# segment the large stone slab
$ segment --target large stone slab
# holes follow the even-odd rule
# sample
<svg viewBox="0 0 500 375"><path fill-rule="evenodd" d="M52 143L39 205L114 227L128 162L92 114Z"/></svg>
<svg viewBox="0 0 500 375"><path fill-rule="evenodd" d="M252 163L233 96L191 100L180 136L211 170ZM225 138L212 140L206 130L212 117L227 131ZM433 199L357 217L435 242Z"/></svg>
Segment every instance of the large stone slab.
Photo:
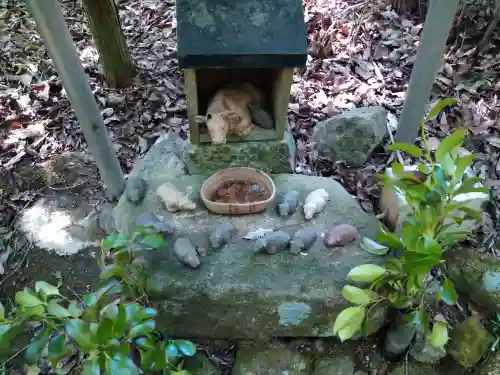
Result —
<svg viewBox="0 0 500 375"><path fill-rule="evenodd" d="M284 173L293 172L295 164L296 148L295 142L292 134L288 126L285 129L285 135L283 140L265 141L253 141L229 142L224 145L214 145L208 144L190 145L185 154L185 160L189 174L195 174L212 173L225 168L232 167L251 167L262 170L269 173ZM254 129L253 133L266 132L268 129L258 128Z"/></svg>
<svg viewBox="0 0 500 375"><path fill-rule="evenodd" d="M202 265L196 270L189 269L178 261L172 253L173 238L167 247L150 254L150 293L155 300L160 301L162 318L161 322L171 334L184 336L222 338L260 338L270 336L332 336L332 325L334 318L347 304L340 294L350 268L363 263L381 262L381 258L372 256L360 248L361 236L375 237L378 229L378 219L363 212L354 198L332 179L300 175L280 174L272 176L278 190L294 188L300 191L302 201L311 190L322 187L328 191L332 199L325 209L311 221L304 223L303 212L297 212L291 217L283 219L276 215L273 207L260 214L234 217L214 215L208 212L200 201L197 193L204 180L204 176L181 176L170 181L181 187L195 192L199 210L172 215L166 211L155 193L156 188L168 179L155 179L148 181L150 189L141 205L135 206L122 199L115 209L114 214L118 229L129 236L134 229L135 218L142 212L149 211L162 216L174 225L178 235L188 235L195 245L206 246L208 242L208 234L216 224L223 220L231 220L238 230L236 238L228 245L217 251L210 251L207 257L201 258ZM359 239L344 248L326 249L320 236L308 255L294 256L287 251L271 256L263 254L252 254L251 241L241 238L249 231L259 228L280 228L292 234L302 226L312 226L320 233L339 223L348 223L356 226L360 233Z"/></svg>

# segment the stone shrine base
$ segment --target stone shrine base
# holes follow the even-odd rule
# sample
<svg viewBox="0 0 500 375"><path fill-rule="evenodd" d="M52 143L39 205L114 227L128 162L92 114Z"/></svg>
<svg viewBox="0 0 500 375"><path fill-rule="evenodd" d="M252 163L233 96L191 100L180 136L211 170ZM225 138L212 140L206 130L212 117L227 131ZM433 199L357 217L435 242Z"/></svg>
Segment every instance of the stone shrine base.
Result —
<svg viewBox="0 0 500 375"><path fill-rule="evenodd" d="M364 263L382 262L382 257L374 257L359 247L362 235L375 238L378 228L378 219L363 212L356 200L343 189L340 184L329 178L287 174L272 175L277 191L293 189L299 190L302 202L309 192L320 187L330 192L331 200L325 209L312 220L304 223L302 208L286 220L278 216L273 205L261 214L238 216L221 216L208 212L199 198L199 190L206 177L198 175L148 180L148 192L139 206L129 202L123 196L115 209L114 215L118 230L127 235L133 234L135 218L143 212L153 212L175 227L174 238L169 239L168 246L151 254L149 260L151 296L158 301L163 301L161 321L171 334L193 337L228 338L251 338L289 336L318 337L334 335L331 329L334 317L346 304L340 293L351 267ZM274 255L254 254L251 249L252 241L243 238L248 232L261 228L279 228L292 234L298 229L307 226L313 227L318 233L317 241L307 255L294 256L287 250ZM227 219L236 226L238 233L232 242L219 250L208 250L208 256L199 258L203 264L197 269L192 269L178 261L171 250L176 236L188 236L195 246L208 247L208 235L218 223ZM170 214L156 195L156 188L168 180L180 188L192 191L197 203L197 211ZM330 249L323 244L322 234L333 226L342 223L355 225L360 234L355 242L344 247Z"/></svg>
<svg viewBox="0 0 500 375"><path fill-rule="evenodd" d="M258 140L253 141L249 140L241 142L229 142L224 145L216 146L206 143L198 145L190 145L186 148L185 155L185 161L187 168L189 174L195 174L214 173L221 169L229 167L252 167L268 173L288 173L294 171L296 148L293 136L288 126L286 126L284 139L279 141L275 140L264 141ZM268 134L270 130L257 127L248 138L258 138L262 135Z"/></svg>

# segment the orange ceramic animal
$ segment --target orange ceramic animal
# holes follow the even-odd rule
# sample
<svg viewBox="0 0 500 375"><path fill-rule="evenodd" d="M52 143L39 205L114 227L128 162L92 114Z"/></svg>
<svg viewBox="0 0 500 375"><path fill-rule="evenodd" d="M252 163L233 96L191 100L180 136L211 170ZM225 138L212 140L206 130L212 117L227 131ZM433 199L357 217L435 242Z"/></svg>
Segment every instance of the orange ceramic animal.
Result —
<svg viewBox="0 0 500 375"><path fill-rule="evenodd" d="M228 134L243 137L249 135L255 127L252 121L251 114L248 107L251 104L259 105L262 101L262 94L254 87L248 83L234 84L221 89L216 93L209 103L206 116L197 116L196 120L200 123L206 123L213 145L226 144Z"/></svg>

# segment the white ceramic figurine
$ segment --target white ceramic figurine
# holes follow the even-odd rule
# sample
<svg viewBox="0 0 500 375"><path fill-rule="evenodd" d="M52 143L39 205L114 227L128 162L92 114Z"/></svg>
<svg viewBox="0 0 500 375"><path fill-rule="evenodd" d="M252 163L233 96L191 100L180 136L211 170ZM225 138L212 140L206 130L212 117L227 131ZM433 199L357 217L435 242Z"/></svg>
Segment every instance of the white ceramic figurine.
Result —
<svg viewBox="0 0 500 375"><path fill-rule="evenodd" d="M320 188L315 190L308 194L305 201L304 208L305 220L309 220L317 213L321 212L324 208L329 200L329 194L324 188Z"/></svg>

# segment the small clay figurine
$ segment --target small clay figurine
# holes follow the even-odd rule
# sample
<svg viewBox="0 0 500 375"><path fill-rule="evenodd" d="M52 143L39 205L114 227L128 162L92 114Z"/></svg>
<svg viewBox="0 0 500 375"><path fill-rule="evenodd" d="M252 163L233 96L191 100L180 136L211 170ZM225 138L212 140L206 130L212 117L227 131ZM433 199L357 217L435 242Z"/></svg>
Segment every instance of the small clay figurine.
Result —
<svg viewBox="0 0 500 375"><path fill-rule="evenodd" d="M139 204L144 198L146 194L147 188L147 183L143 178L139 177L129 177L126 182L125 195L127 200L132 203Z"/></svg>
<svg viewBox="0 0 500 375"><path fill-rule="evenodd" d="M349 224L341 224L333 227L328 231L324 238L324 242L326 246L333 247L339 247L344 246L351 242L355 240L358 234L357 229L353 226Z"/></svg>
<svg viewBox="0 0 500 375"><path fill-rule="evenodd" d="M225 221L218 224L210 234L209 239L211 247L215 249L219 249L229 243L232 237L236 232L236 228L230 221Z"/></svg>
<svg viewBox="0 0 500 375"><path fill-rule="evenodd" d="M268 234L262 238L255 241L253 249L255 253L264 252L271 255L285 249L289 246L291 240L291 236L287 233L279 230Z"/></svg>
<svg viewBox="0 0 500 375"><path fill-rule="evenodd" d="M207 112L205 116L197 116L196 121L200 123L206 123L213 145L226 144L228 134L243 137L249 135L255 127L248 106L252 103L260 106L262 95L255 87L248 83L234 84L220 89L209 102Z"/></svg>
<svg viewBox="0 0 500 375"><path fill-rule="evenodd" d="M268 129L274 129L275 125L272 117L269 112L264 109L260 104L250 103L248 106L251 116L252 121L257 125L263 128Z"/></svg>
<svg viewBox="0 0 500 375"><path fill-rule="evenodd" d="M292 240L290 244L290 252L296 256L302 252L306 252L312 247L315 242L317 238L317 232L313 228L305 227L307 228L302 228L297 231L294 235Z"/></svg>
<svg viewBox="0 0 500 375"><path fill-rule="evenodd" d="M198 268L200 264L200 261L198 257L198 254L194 246L188 238L181 237L176 240L174 244L173 251L179 261L187 265L192 268Z"/></svg>
<svg viewBox="0 0 500 375"><path fill-rule="evenodd" d="M287 191L279 193L276 198L276 205L279 215L283 217L293 214L297 209L299 202L299 192L295 190L287 190Z"/></svg>
<svg viewBox="0 0 500 375"><path fill-rule="evenodd" d="M162 220L156 215L150 212L145 212L141 214L136 218L136 226L141 227L152 228L156 233L160 233L166 236L172 235L174 232L174 227L168 223Z"/></svg>
<svg viewBox="0 0 500 375"><path fill-rule="evenodd" d="M167 182L158 187L156 193L164 203L168 211L173 213L178 212L184 210L196 210L196 205L189 197L187 193L182 192L172 183Z"/></svg>
<svg viewBox="0 0 500 375"><path fill-rule="evenodd" d="M322 211L328 202L329 200L329 194L324 188L320 188L315 190L309 194L306 198L304 205L304 209L305 219L309 220L316 214Z"/></svg>

